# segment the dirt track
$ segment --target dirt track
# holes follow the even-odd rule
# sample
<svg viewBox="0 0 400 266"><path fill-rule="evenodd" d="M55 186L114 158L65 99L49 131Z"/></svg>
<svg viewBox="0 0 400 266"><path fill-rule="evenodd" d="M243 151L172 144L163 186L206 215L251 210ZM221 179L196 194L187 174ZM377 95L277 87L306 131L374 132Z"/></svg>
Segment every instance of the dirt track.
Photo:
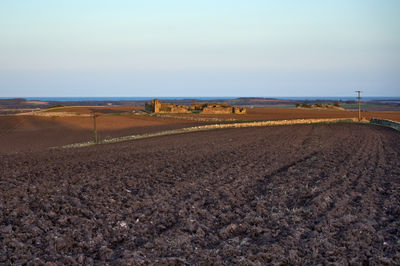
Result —
<svg viewBox="0 0 400 266"><path fill-rule="evenodd" d="M108 262L112 264L173 263L215 263L234 264L252 262L261 264L274 263L312 264L336 262L340 264L349 263L400 264L400 133L385 127L351 124L332 124L328 125L303 125L221 130L177 135L87 148L3 155L0 162L0 263L14 263L55 261L61 264L78 263Z"/></svg>

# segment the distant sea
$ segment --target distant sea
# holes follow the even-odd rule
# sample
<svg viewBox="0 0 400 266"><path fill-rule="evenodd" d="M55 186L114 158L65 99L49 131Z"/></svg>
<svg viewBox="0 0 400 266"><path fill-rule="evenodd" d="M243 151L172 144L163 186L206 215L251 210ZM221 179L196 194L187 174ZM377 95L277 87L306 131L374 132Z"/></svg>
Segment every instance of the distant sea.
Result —
<svg viewBox="0 0 400 266"><path fill-rule="evenodd" d="M23 99L29 100L52 101L60 101L65 102L72 101L70 102L77 101L146 101L151 100L156 98L160 100L175 100L192 99L201 100L224 99L235 99L239 97L0 97L0 99L25 98Z"/></svg>
<svg viewBox="0 0 400 266"><path fill-rule="evenodd" d="M236 99L241 97L0 97L2 99L23 98L29 100L52 101L68 102L69 101L147 101L151 100L155 98L162 100L181 100L185 99L208 100L219 100ZM308 100L313 101L317 100L336 101L349 101L356 100L356 97L319 97L311 96L309 97L258 97L261 98L270 98L288 100ZM362 101L382 101L396 103L400 103L400 97L361 97Z"/></svg>

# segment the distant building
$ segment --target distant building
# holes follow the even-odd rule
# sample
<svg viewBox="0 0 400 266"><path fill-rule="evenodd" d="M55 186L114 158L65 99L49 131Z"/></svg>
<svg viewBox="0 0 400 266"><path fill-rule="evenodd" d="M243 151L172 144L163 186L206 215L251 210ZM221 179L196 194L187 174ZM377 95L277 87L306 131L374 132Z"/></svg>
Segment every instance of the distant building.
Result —
<svg viewBox="0 0 400 266"><path fill-rule="evenodd" d="M158 113L181 113L196 112L200 112L206 114L246 114L246 110L247 109L228 105L230 104L218 103L194 103L188 107L184 105L180 105L168 103L162 103L155 99L150 104L146 103L145 106L145 110L149 112Z"/></svg>

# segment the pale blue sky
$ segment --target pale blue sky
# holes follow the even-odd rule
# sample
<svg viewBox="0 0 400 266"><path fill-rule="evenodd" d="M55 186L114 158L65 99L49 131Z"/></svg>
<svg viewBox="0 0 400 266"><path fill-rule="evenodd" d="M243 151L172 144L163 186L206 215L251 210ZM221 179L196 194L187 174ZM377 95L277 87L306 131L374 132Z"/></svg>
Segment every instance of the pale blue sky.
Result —
<svg viewBox="0 0 400 266"><path fill-rule="evenodd" d="M273 1L249 0L157 1L153 0L133 1L71 0L67 1L33 0L1 0L0 5L0 97L23 96L263 96L352 96L355 89L361 89L365 96L400 96L400 0L299 1L291 0Z"/></svg>

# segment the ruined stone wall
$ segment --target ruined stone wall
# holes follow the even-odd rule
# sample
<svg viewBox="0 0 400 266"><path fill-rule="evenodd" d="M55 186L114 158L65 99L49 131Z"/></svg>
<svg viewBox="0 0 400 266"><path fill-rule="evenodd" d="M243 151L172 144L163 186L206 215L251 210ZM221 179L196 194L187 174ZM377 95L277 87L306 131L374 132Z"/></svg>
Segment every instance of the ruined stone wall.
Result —
<svg viewBox="0 0 400 266"><path fill-rule="evenodd" d="M179 105L171 104L162 103L159 112L162 113L186 113L188 112L188 108L187 107L183 105Z"/></svg>
<svg viewBox="0 0 400 266"><path fill-rule="evenodd" d="M172 108L172 112L177 113L186 113L188 112L188 108L185 106L181 105L177 105Z"/></svg>
<svg viewBox="0 0 400 266"><path fill-rule="evenodd" d="M204 103L196 103L191 105L190 105L188 109L192 111L202 111L205 105Z"/></svg>
<svg viewBox="0 0 400 266"><path fill-rule="evenodd" d="M246 114L247 112L247 110L245 108L233 107L232 110L234 114Z"/></svg>
<svg viewBox="0 0 400 266"><path fill-rule="evenodd" d="M233 112L233 108L231 107L214 107L210 106L212 107L207 107L203 108L203 109L202 113L207 114L232 114Z"/></svg>

